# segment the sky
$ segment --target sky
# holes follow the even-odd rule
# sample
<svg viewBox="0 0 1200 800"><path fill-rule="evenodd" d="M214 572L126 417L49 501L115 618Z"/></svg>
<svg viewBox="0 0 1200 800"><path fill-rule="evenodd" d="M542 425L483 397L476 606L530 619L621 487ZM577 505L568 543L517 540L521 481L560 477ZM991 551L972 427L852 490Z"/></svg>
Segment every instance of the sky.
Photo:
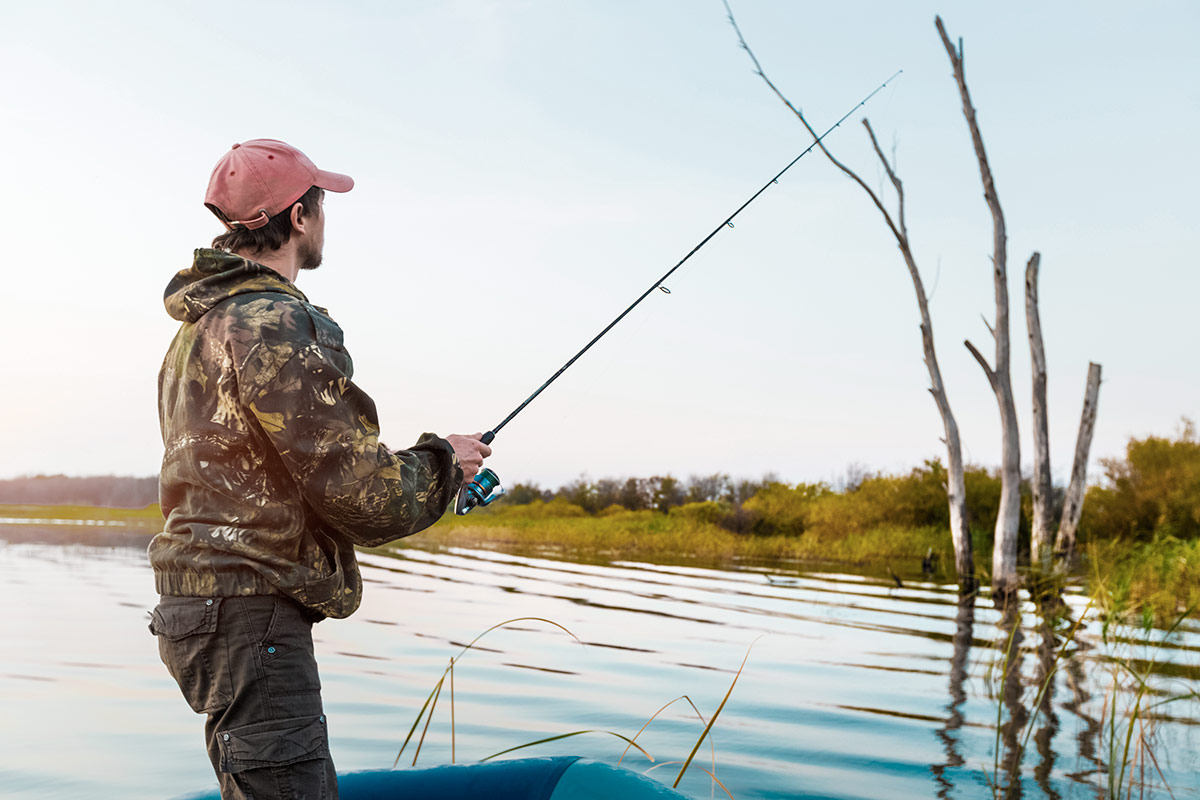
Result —
<svg viewBox="0 0 1200 800"><path fill-rule="evenodd" d="M155 474L161 457L155 374L177 325L161 307L162 288L222 228L201 203L211 168L232 143L263 137L288 140L325 168L354 176L354 192L326 197L326 264L297 283L344 328L358 383L376 399L385 443L403 448L423 432L468 433L490 429L807 144L806 132L753 72L718 1L203 2L5 3L0 16L5 311L0 326L8 357L0 400L0 474ZM1041 314L1048 360L1052 472L1060 483L1068 477L1089 360L1104 366L1091 476L1132 437L1175 434L1183 417L1200 420L1199 209L1200 5L1191 2L1085 3L850 2L833 4L736 0L733 11L770 78L823 130L899 68L904 74L825 141L879 191L886 181L858 119L867 115L903 179L911 240L928 290L941 368L969 462L997 466L1001 439L995 400L964 339L992 354L991 221L949 63L933 24L935 13L964 44L966 73L1007 221L1014 383L1026 471L1030 463L1030 372L1023 303L1024 262L1041 252ZM489 464L503 479L555 486L578 477L712 474L836 482L849 466L897 472L943 454L940 419L928 393L913 288L895 243L869 198L816 152L773 186L635 311L498 435Z"/></svg>

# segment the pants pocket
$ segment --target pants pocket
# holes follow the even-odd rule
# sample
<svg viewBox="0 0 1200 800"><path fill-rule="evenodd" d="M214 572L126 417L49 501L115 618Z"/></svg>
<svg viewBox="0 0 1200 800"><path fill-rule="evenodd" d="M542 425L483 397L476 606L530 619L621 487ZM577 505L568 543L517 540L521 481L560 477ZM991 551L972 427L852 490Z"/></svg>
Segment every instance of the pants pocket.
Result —
<svg viewBox="0 0 1200 800"><path fill-rule="evenodd" d="M324 715L318 715L260 722L220 731L216 734L220 752L220 769L223 784L232 783L247 797L275 797L293 800L325 800L336 796L336 779L329 755L327 734Z"/></svg>
<svg viewBox="0 0 1200 800"><path fill-rule="evenodd" d="M312 623L306 620L299 606L287 600L280 600L276 607L271 629L263 641L257 643L257 653L271 697L286 705L288 701L282 699L292 695L316 695L321 691L321 687L312 638ZM297 710L293 714L309 713L310 709Z"/></svg>
<svg viewBox="0 0 1200 800"><path fill-rule="evenodd" d="M222 598L164 597L153 612L149 629L158 637L160 657L179 686L190 707L197 713L211 713L227 707L233 694L228 669L218 637L217 628Z"/></svg>

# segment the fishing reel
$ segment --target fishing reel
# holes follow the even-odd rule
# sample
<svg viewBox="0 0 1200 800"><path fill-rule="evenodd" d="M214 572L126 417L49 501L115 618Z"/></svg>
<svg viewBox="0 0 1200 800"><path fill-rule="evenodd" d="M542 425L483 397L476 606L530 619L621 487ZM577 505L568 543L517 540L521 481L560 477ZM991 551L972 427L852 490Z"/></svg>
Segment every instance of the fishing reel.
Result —
<svg viewBox="0 0 1200 800"><path fill-rule="evenodd" d="M462 487L458 495L455 510L456 515L466 515L472 509L478 506L486 506L498 499L505 494L505 490L501 485L498 476L488 468L482 468L471 483Z"/></svg>

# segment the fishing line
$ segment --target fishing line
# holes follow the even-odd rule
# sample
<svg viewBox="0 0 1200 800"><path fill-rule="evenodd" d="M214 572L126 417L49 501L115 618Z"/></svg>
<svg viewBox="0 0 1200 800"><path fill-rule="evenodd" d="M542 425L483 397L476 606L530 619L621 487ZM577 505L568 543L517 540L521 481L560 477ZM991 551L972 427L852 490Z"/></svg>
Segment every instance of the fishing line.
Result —
<svg viewBox="0 0 1200 800"><path fill-rule="evenodd" d="M638 305L657 289L669 295L670 289L663 284L685 263L719 233L727 227L734 228L734 219L747 207L770 187L777 184L779 180L793 165L819 145L821 141L901 74L899 69L847 112L744 202L696 245L677 263L647 289L496 426L482 435L482 442L490 445L498 432L514 418ZM491 496L492 490L499 487L499 481L494 472L486 468L481 471L475 481L461 490L456 509L457 514L464 514L477 505L486 505L500 495Z"/></svg>
<svg viewBox="0 0 1200 800"><path fill-rule="evenodd" d="M902 69L887 79L851 109L740 206L694 247L676 264L654 283L626 309L614 319L578 352L573 356L533 393L498 424L483 435L483 443L490 444L495 435L607 333L649 295L664 284L667 279L697 252L726 227L734 228L733 220L748 206L771 186L778 183L778 179L856 111L901 74Z"/></svg>

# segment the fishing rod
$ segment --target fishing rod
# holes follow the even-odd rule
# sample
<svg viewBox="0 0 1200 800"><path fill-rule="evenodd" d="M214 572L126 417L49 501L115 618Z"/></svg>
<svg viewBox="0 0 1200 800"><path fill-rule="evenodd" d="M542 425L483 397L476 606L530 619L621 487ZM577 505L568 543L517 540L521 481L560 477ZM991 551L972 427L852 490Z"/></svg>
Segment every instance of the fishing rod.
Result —
<svg viewBox="0 0 1200 800"><path fill-rule="evenodd" d="M791 161L696 245L677 263L653 284L496 426L482 435L481 440L484 444L490 444L498 432L515 417L648 296L657 289L669 294L669 289L663 285L668 278L721 231L727 227L734 228L733 220L768 188L773 185L796 163L815 148L828 135L903 72L899 70L869 94L823 133L808 147ZM490 469L483 467L471 483L460 490L456 506L456 514L465 515L474 507L487 505L504 494L497 475Z"/></svg>

